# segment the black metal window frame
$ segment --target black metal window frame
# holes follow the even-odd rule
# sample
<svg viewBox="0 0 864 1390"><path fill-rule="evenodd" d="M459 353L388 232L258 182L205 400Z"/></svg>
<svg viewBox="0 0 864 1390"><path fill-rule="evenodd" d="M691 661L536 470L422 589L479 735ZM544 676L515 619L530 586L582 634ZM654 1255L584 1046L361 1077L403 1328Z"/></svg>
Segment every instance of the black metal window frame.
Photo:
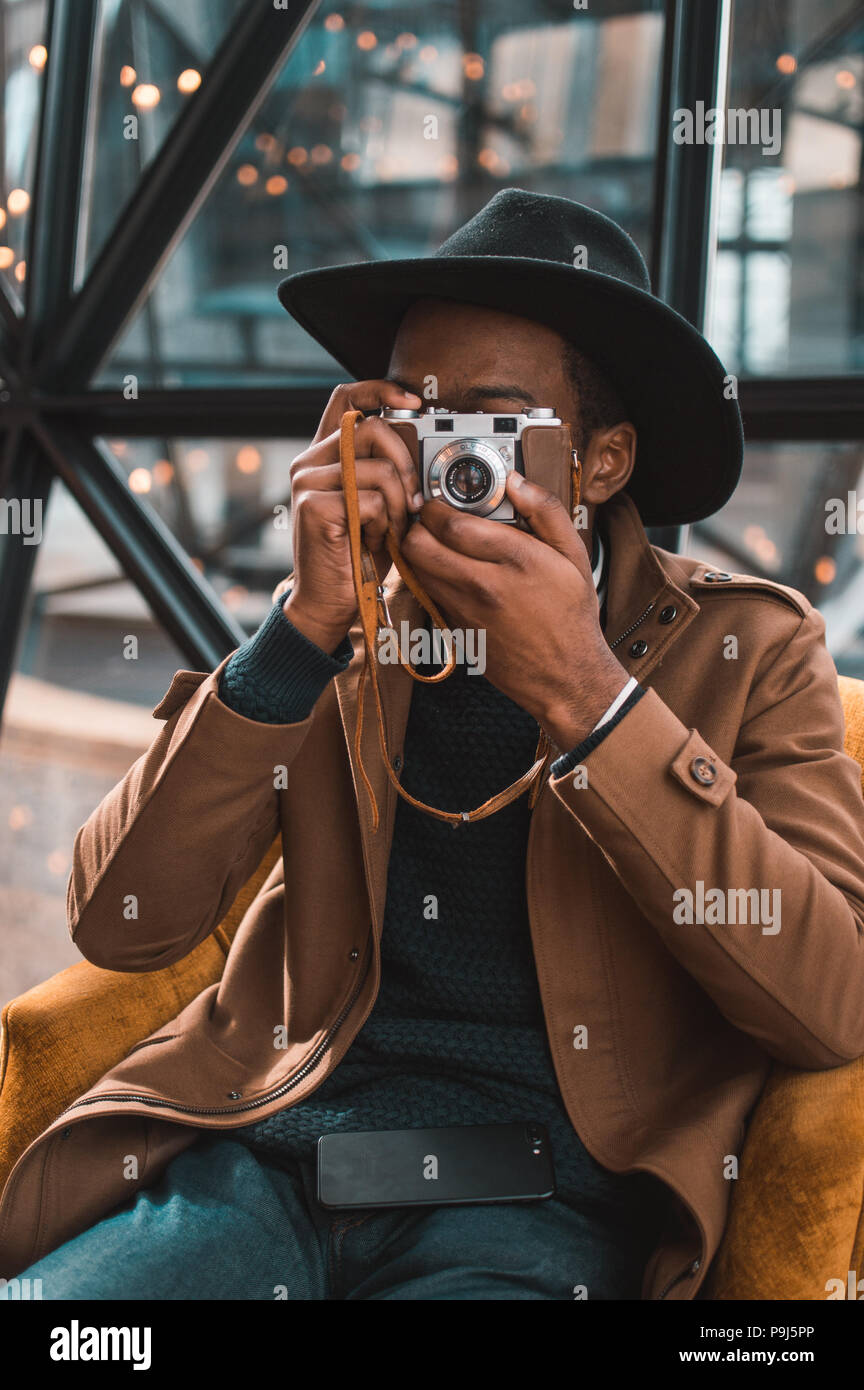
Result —
<svg viewBox="0 0 864 1390"><path fill-rule="evenodd" d="M21 318L0 286L0 497L48 500L54 477L61 479L192 667L210 671L246 636L163 522L130 491L123 471L98 440L101 435L206 435L213 438L300 436L314 433L328 389L150 389L134 402L88 386L202 204L321 0L277 10L271 0L248 0L208 67L207 80L187 105L121 216L80 288L74 289L74 264L98 0L50 0L46 44L48 50L27 255L29 290ZM666 0L655 179L652 276L655 292L700 328L704 321L719 177L719 146L674 143L671 114L677 108L721 105L725 96L732 0ZM749 439L838 440L862 435L864 380L854 378L742 380L740 398ZM2 703L16 658L37 548L8 533L0 537L0 699ZM652 540L674 550L678 528L653 528Z"/></svg>

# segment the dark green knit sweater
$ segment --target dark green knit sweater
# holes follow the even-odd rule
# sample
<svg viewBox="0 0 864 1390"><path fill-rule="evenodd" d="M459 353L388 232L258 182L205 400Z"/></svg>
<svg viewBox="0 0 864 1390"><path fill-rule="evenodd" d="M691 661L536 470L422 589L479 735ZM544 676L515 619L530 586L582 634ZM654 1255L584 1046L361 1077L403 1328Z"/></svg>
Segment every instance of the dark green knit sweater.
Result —
<svg viewBox="0 0 864 1390"><path fill-rule="evenodd" d="M398 801L390 859L382 947L382 983L374 1009L341 1063L309 1098L271 1117L233 1132L237 1139L271 1156L313 1157L321 1133L533 1120L548 1126L560 1198L610 1209L624 1221L640 1221L655 1205L661 1186L648 1175L615 1176L595 1162L574 1132L561 1098L548 1045L532 949L525 891L525 862L530 813L526 794L493 816L457 829ZM484 678L457 664L453 675L441 684L415 684L406 732L402 781L408 791L428 803L452 810L476 806L521 775L533 760L538 734L537 722ZM292 723L307 716L327 681L351 659L351 644L346 638L331 658L298 634L277 603L258 633L237 651L222 676L220 698L247 717Z"/></svg>

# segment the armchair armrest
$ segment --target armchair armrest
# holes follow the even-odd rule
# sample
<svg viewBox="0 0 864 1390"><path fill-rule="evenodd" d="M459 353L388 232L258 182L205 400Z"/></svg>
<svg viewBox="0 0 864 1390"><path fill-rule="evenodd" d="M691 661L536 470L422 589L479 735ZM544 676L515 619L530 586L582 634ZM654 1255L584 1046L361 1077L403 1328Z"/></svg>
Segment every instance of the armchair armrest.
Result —
<svg viewBox="0 0 864 1390"><path fill-rule="evenodd" d="M864 1279L864 1057L829 1071L807 1072L776 1066L754 1111L742 1156L739 1178L735 1181L728 1225L706 1283L705 1296L719 1300L744 1299L821 1300L838 1291L828 1281L839 1280L845 1289L849 1271ZM864 767L864 681L841 676L837 678L845 718L845 751Z"/></svg>
<svg viewBox="0 0 864 1390"><path fill-rule="evenodd" d="M809 1072L776 1066L759 1101L750 1124L733 1193L728 1227L708 1277L705 1296L719 1300L823 1300L832 1292L844 1298L849 1271L864 1279L864 1061L863 1057L835 1069ZM839 1280L844 1292L840 1294L830 1280Z"/></svg>

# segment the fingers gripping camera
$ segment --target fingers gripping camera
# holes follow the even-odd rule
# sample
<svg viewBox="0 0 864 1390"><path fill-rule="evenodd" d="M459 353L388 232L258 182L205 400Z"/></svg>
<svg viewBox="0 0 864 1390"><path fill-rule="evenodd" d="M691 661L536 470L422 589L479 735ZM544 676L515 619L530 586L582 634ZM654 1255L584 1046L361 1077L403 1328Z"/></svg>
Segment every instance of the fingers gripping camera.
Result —
<svg viewBox="0 0 864 1390"><path fill-rule="evenodd" d="M522 522L505 492L507 474L514 470L557 493L569 508L571 500L571 452L569 431L551 408L531 408L518 414L460 413L432 407L424 411L384 408L381 416L403 437L417 465L424 498L441 500L461 511L518 526Z"/></svg>

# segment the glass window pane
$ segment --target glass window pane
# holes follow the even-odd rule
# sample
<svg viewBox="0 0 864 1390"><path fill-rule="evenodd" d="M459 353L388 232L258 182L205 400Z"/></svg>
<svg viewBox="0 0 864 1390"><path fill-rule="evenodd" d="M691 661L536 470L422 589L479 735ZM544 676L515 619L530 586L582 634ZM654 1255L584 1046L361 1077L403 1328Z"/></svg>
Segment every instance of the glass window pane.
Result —
<svg viewBox="0 0 864 1390"><path fill-rule="evenodd" d="M726 168L722 169L720 195L717 201L718 229L718 236L721 243L739 237L743 224L745 182L741 172L734 169ZM722 294L718 293L717 298L722 300ZM718 256L722 256L724 252L718 252Z"/></svg>
<svg viewBox="0 0 864 1390"><path fill-rule="evenodd" d="M138 591L123 577L113 556L62 484L55 482L44 518L17 670L13 674L4 710L0 762L0 915L3 927L3 949L0 953L0 1005L81 957L65 930L65 892L75 831L151 741L159 727L150 714L176 672L189 664L157 625Z"/></svg>
<svg viewBox="0 0 864 1390"><path fill-rule="evenodd" d="M165 0L99 0L86 153L89 176L85 179L79 235L77 278L79 284L110 233L122 208L135 190L142 172L158 153L182 109L206 79L208 63L241 8L244 0L183 0L182 5Z"/></svg>
<svg viewBox="0 0 864 1390"><path fill-rule="evenodd" d="M295 456L308 446L308 439L111 439L104 441L128 475L130 489L167 524L235 617L251 633L272 607L272 591L292 570L289 467Z"/></svg>
<svg viewBox="0 0 864 1390"><path fill-rule="evenodd" d="M734 0L730 81L726 104L726 139L719 201L718 248L727 265L713 280L709 333L731 371L744 374L827 375L864 371L864 221L861 217L864 110L864 9L839 0L764 5L763 0ZM743 123L733 113L754 112L753 130L759 120L759 139L744 143L737 137ZM732 257L742 264L733 282L727 264Z"/></svg>
<svg viewBox="0 0 864 1390"><path fill-rule="evenodd" d="M0 7L0 84L3 105L0 122L0 277L13 303L20 310L24 300L26 280L26 252L34 178L38 128L47 51L44 45L47 0L7 0Z"/></svg>
<svg viewBox="0 0 864 1390"><path fill-rule="evenodd" d="M715 300L713 310L712 341L723 363L733 360L734 351L740 329L740 314L742 299L740 287L743 270L741 257L724 251L718 251L714 267Z"/></svg>
<svg viewBox="0 0 864 1390"><path fill-rule="evenodd" d="M793 181L781 170L767 169L754 171L746 182L747 196L746 227L747 234L753 241L788 241L792 231L792 197Z"/></svg>
<svg viewBox="0 0 864 1390"><path fill-rule="evenodd" d="M840 672L864 678L864 446L859 442L813 443L773 442L748 445L742 482L731 500L718 514L694 528L694 538L684 549L724 569L767 576L800 590L824 613L828 644Z"/></svg>
<svg viewBox="0 0 864 1390"><path fill-rule="evenodd" d="M145 385L324 383L343 371L284 313L275 290L284 275L314 266L429 254L501 187L513 184L578 198L620 220L650 255L654 154L663 32L662 6L654 0L582 12L559 5L549 17L499 0L481 0L464 13L447 0L352 6L326 0L299 41L225 171L101 375L101 385L116 384L130 371Z"/></svg>
<svg viewBox="0 0 864 1390"><path fill-rule="evenodd" d="M752 374L781 374L788 362L789 343L789 299L791 276L790 258L785 253L753 251L743 259L743 303L746 352L743 369Z"/></svg>

